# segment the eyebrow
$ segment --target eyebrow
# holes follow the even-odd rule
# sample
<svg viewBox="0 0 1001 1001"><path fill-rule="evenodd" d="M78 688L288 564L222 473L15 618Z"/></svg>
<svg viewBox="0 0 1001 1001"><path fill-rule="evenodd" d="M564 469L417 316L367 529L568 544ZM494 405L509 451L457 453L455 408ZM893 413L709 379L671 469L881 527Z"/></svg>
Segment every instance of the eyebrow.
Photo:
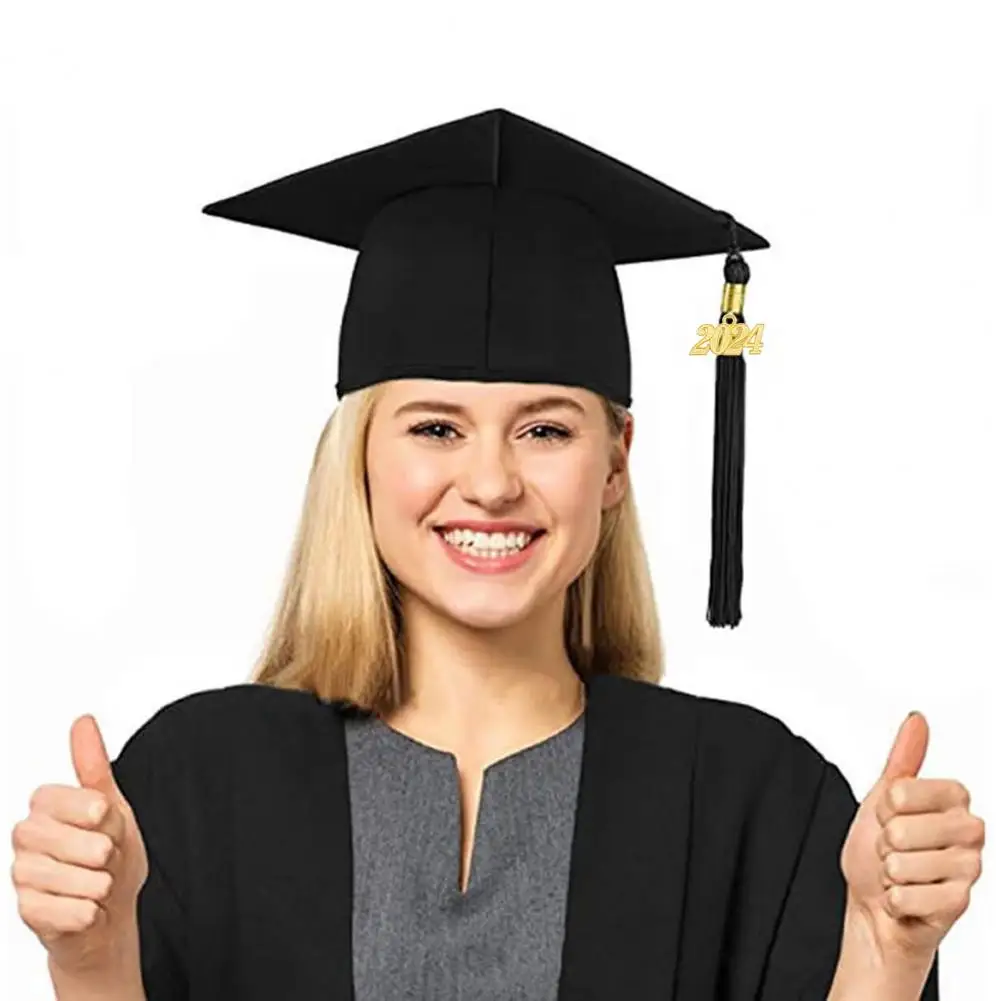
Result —
<svg viewBox="0 0 1001 1001"><path fill-rule="evenodd" d="M523 403L516 410L516 415L529 415L559 407L571 408L586 417L586 410L582 405L571 397L561 396L547 396ZM418 400L409 402L399 407L394 413L394 417L414 411L433 411L452 414L459 416L468 416L468 410L462 405L447 401L427 400Z"/></svg>

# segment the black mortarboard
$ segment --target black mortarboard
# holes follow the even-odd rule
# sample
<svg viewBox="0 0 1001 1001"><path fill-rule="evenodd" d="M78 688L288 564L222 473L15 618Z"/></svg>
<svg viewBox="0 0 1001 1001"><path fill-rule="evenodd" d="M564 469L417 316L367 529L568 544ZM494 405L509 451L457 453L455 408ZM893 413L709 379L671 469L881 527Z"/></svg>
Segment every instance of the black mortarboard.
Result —
<svg viewBox="0 0 1001 1001"><path fill-rule="evenodd" d="M630 349L615 264L727 253L722 320L742 322L743 289L750 272L739 251L766 248L768 242L732 218L583 143L503 109L495 109L427 129L293 174L203 207L205 213L359 250L343 315L339 343L337 396L383 380L402 377L550 383L586 387L628 407L631 403ZM722 354L717 336L716 423L714 442L713 543L708 621L714 625L736 625L740 618L743 461L744 357Z"/></svg>

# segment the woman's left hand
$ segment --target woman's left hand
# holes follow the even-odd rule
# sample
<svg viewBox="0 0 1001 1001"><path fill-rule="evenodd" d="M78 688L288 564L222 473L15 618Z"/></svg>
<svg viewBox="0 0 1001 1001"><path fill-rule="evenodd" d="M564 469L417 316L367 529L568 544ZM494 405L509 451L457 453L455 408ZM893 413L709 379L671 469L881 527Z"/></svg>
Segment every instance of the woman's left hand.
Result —
<svg viewBox="0 0 1001 1001"><path fill-rule="evenodd" d="M926 753L929 736L928 722L921 713L912 713L901 725L881 776L860 805L844 842L840 863L847 887L847 921L862 920L869 928L865 936L876 952L875 960L885 965L899 960L911 965L930 962L943 937L968 906L971 886L980 877L985 833L985 820L969 812L970 796L964 784L952 779L917 778Z"/></svg>

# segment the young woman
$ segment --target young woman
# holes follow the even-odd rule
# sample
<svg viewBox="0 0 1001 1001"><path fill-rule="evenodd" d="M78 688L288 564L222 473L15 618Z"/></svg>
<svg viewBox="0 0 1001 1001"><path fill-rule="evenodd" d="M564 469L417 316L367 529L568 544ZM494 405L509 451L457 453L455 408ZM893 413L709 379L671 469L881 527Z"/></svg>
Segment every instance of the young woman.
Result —
<svg viewBox="0 0 1001 1001"><path fill-rule="evenodd" d="M624 328L614 326L618 288L607 279L614 260L576 199L503 183L416 184L410 160L406 192L380 198L333 235L287 201L296 184L271 185L228 207L232 218L362 245L342 332L339 403L318 442L290 567L268 642L250 682L191 694L157 711L110 761L92 716L74 722L71 745L80 788L40 787L13 835L20 913L45 944L59 1001L104 1001L490 999L692 1001L937 1001L937 945L964 908L979 871L984 828L960 782L918 778L929 732L920 714L903 723L877 783L860 804L840 770L776 718L752 707L663 687L658 625L627 465L633 434ZM427 142L381 149L382 183L408 155L427 167L455 161L457 133L433 131ZM525 129L510 134L514 155L484 161L515 176L553 138ZM341 222L349 211L328 171L325 206ZM348 167L375 185L371 153ZM315 206L317 175L297 176Z"/></svg>

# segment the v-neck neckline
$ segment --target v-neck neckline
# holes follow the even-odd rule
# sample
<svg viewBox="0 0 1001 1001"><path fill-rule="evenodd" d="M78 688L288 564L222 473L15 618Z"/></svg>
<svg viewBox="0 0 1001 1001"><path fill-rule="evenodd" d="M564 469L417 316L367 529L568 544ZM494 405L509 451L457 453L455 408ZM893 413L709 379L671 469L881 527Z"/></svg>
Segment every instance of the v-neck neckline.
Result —
<svg viewBox="0 0 1001 1001"><path fill-rule="evenodd" d="M618 676L593 675L586 679L586 713L577 804L571 845L563 941L556 1001L611 1001L627 993L633 1001L674 1001L689 853L698 715L685 693ZM310 773L315 787L315 840L327 863L301 891L316 898L315 912L326 948L338 959L330 971L327 1001L356 1001L352 940L354 868L347 743L344 707L335 705L339 725L326 766Z"/></svg>
<svg viewBox="0 0 1001 1001"><path fill-rule="evenodd" d="M505 767L516 762L522 762L552 748L568 738L579 727L585 727L589 701L586 693L584 708L573 719L558 730L536 742L517 749L487 764L481 771L484 783L488 773ZM458 757L454 752L427 743L393 727L379 716L372 716L369 721L382 739L403 750L424 755L430 759L448 762L458 772Z"/></svg>
<svg viewBox="0 0 1001 1001"><path fill-rule="evenodd" d="M585 698L583 708L575 718L547 736L499 758L480 769L478 775L462 774L457 753L427 743L394 728L378 717L372 717L375 724L372 736L390 748L393 756L402 755L401 767L409 771L413 768L442 769L448 773L447 789L442 789L441 794L447 802L448 847L443 861L447 883L441 890L444 906L462 913L469 907L480 908L480 887L498 878L489 854L483 857L492 835L484 826L500 807L494 801L498 782L524 784L537 788L547 782L547 773L555 757L561 754L584 727L587 703ZM468 871L466 865L467 837L469 841ZM479 788L474 791L467 786L476 782ZM472 802L467 802L467 794L472 793ZM467 878L465 887L461 882L463 875Z"/></svg>

